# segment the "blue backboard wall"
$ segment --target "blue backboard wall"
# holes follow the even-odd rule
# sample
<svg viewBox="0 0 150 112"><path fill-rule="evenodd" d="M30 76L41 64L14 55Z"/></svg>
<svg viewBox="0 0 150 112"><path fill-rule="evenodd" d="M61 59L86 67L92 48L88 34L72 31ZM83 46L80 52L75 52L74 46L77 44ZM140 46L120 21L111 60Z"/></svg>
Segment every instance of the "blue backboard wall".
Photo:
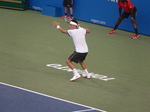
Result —
<svg viewBox="0 0 150 112"><path fill-rule="evenodd" d="M115 24L118 18L119 17L117 4L118 0L74 0L74 4L73 7L74 11L74 15L75 19L76 19L89 22L96 24L102 25L110 27L114 27ZM137 16L137 22L139 29L139 33L147 35L150 35L150 21L149 23L150 17L150 8L149 3L150 5L150 0L131 0L134 5L136 5L138 11ZM60 7L62 8L62 12L64 11L64 7L62 6L63 0L29 0L30 2L30 8L35 10L42 11L42 8L46 5L51 5L55 6ZM118 28L124 30L134 32L134 30L131 22L130 21L130 17L127 19L126 19L123 21L122 22ZM63 13L62 14L63 16Z"/></svg>

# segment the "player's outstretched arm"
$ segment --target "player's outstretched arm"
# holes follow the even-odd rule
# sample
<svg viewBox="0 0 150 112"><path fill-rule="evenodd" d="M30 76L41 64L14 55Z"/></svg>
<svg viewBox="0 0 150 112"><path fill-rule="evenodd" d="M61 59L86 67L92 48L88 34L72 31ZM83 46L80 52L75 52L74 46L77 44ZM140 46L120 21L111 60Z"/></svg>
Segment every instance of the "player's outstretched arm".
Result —
<svg viewBox="0 0 150 112"><path fill-rule="evenodd" d="M86 28L82 27L83 28L86 30L86 33L90 33L90 30Z"/></svg>
<svg viewBox="0 0 150 112"><path fill-rule="evenodd" d="M120 7L118 8L119 12L119 16L121 16L122 12L122 8Z"/></svg>
<svg viewBox="0 0 150 112"><path fill-rule="evenodd" d="M63 33L67 34L67 31L61 28L59 23L56 21L54 21L53 24L57 29Z"/></svg>

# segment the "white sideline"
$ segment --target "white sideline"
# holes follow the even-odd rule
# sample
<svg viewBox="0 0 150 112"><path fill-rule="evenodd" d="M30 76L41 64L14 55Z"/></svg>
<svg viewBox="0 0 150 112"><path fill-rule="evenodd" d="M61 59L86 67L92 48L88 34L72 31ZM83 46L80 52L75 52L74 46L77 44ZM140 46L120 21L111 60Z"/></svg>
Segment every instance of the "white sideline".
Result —
<svg viewBox="0 0 150 112"><path fill-rule="evenodd" d="M62 99L55 97L44 94L30 90L23 88L12 85L0 82L1 85L3 85L15 88L29 92L33 93L44 96L55 99L63 101L69 103L81 106L89 108L92 108L89 110L96 110L104 112L108 112L103 110L102 110L88 106L80 104L73 102ZM75 112L83 112L83 110L79 111L72 111Z"/></svg>

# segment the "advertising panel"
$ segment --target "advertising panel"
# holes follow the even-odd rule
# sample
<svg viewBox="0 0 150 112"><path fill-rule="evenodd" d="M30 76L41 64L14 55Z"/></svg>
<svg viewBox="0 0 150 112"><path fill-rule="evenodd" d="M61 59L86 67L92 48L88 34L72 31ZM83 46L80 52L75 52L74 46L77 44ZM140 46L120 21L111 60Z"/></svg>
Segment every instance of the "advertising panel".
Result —
<svg viewBox="0 0 150 112"><path fill-rule="evenodd" d="M75 19L76 19L89 22L96 24L102 25L110 27L114 27L115 24L119 16L117 4L118 0L74 0L73 3L74 15ZM150 17L150 10L149 3L150 5L150 0L131 0L131 1L137 8L137 24L139 29L139 33L147 35L150 35L150 21L149 23ZM56 6L62 8L62 12L64 12L64 7L62 6L63 0L29 0L30 2L30 8L35 10L42 11L42 9L45 5L49 5ZM134 30L131 22L130 21L130 17L127 19L123 20L118 29L134 32Z"/></svg>

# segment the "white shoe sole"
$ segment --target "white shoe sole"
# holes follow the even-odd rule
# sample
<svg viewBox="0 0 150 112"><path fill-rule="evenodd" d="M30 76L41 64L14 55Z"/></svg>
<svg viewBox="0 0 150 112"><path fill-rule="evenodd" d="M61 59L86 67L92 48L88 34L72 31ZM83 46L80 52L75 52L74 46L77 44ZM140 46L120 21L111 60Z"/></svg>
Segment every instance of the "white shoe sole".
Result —
<svg viewBox="0 0 150 112"><path fill-rule="evenodd" d="M70 79L71 82L76 80L82 77L80 76L78 76L78 77Z"/></svg>
<svg viewBox="0 0 150 112"><path fill-rule="evenodd" d="M82 77L87 79L91 79L91 77L83 76Z"/></svg>

